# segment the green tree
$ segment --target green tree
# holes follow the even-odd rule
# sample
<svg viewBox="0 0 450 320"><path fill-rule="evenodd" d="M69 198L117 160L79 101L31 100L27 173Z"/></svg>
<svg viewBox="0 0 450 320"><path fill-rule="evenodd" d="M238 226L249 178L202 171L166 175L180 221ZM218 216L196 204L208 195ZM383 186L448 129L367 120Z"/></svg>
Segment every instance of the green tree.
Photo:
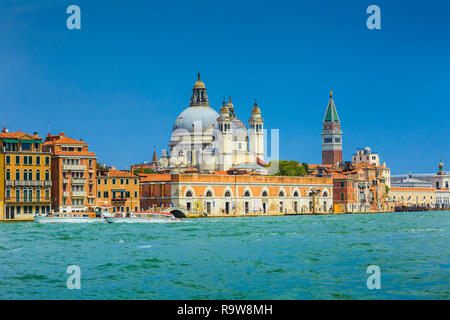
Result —
<svg viewBox="0 0 450 320"><path fill-rule="evenodd" d="M153 169L149 168L136 168L138 169L134 169L134 174L152 174L156 173Z"/></svg>
<svg viewBox="0 0 450 320"><path fill-rule="evenodd" d="M273 169L278 168L277 172L272 175L279 176L303 176L307 175L309 171L308 166L306 163L304 163L300 165L298 161L292 160L281 160L277 161L274 161L270 163L271 168Z"/></svg>

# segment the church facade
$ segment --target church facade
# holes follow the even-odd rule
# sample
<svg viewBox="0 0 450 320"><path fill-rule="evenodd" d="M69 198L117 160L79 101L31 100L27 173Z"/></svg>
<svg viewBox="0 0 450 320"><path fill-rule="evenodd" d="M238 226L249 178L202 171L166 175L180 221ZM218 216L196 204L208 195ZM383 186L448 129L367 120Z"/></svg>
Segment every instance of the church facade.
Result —
<svg viewBox="0 0 450 320"><path fill-rule="evenodd" d="M261 111L256 102L253 107L248 122L248 128L236 115L234 106L230 97L227 103L224 99L219 113L210 106L205 84L198 73L198 80L194 85L189 107L182 111L175 121L169 145L170 151L163 150L161 158L158 163L158 168L168 170L172 173L180 173L189 168L196 169L202 173L218 171L226 171L243 165L250 166L259 172L264 173L265 168L258 164L264 161L264 121L261 115Z"/></svg>

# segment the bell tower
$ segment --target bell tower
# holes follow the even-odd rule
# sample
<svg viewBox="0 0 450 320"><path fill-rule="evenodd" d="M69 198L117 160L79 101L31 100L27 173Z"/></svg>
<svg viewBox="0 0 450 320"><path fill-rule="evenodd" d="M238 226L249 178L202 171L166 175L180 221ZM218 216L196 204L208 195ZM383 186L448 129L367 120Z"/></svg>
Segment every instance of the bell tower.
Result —
<svg viewBox="0 0 450 320"><path fill-rule="evenodd" d="M262 160L264 160L264 131L263 127L264 121L261 115L261 111L255 100L255 102L251 112L251 117L249 120L249 150L254 153Z"/></svg>
<svg viewBox="0 0 450 320"><path fill-rule="evenodd" d="M325 117L323 122L322 141L322 164L327 165L332 165L338 167L343 163L342 158L342 133L340 125L340 121L338 115L333 98L333 93L331 90L330 94L330 98L327 107Z"/></svg>

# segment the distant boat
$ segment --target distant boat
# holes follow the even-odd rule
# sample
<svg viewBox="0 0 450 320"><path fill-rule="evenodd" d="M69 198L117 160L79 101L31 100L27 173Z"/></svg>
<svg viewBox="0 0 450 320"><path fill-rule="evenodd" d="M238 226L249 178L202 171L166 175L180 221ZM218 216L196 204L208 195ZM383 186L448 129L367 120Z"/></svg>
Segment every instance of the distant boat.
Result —
<svg viewBox="0 0 450 320"><path fill-rule="evenodd" d="M176 222L180 222L183 220L180 218L176 218L173 214L169 213L157 212L145 211L140 212L132 212L125 215L120 213L113 217L104 216L104 219L109 223L159 223Z"/></svg>

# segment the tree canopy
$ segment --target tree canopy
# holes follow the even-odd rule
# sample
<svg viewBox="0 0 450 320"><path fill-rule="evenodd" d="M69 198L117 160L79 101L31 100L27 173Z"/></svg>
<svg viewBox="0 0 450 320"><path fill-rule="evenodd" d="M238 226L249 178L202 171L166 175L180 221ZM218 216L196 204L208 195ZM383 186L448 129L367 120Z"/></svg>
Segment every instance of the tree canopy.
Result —
<svg viewBox="0 0 450 320"><path fill-rule="evenodd" d="M281 176L304 176L308 175L309 171L308 165L305 163L300 164L298 161L292 160L277 160L279 161L274 161L270 162L270 166L274 172L277 167L277 172L272 175Z"/></svg>

